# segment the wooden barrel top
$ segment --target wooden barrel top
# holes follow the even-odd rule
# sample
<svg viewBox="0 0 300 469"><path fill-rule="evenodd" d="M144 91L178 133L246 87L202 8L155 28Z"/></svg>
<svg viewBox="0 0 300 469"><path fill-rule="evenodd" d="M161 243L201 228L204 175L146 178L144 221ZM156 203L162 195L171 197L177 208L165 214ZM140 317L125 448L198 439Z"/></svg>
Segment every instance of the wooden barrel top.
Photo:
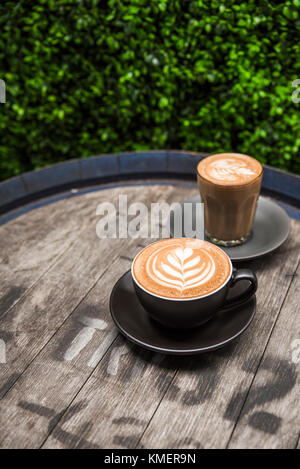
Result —
<svg viewBox="0 0 300 469"><path fill-rule="evenodd" d="M135 201L149 203L158 201L179 202L198 193L194 182L163 179L104 185L90 189L77 189L34 203L0 218L0 359L0 448L300 448L299 438L300 296L299 259L300 221L291 220L291 233L286 243L273 253L245 264L253 269L258 276L257 313L251 326L236 342L215 352L184 358L159 355L132 345L119 335L111 320L108 301L113 285L130 266L131 259L150 239L99 239L96 234L98 204L105 201L117 203L120 194L127 194L129 203Z"/></svg>

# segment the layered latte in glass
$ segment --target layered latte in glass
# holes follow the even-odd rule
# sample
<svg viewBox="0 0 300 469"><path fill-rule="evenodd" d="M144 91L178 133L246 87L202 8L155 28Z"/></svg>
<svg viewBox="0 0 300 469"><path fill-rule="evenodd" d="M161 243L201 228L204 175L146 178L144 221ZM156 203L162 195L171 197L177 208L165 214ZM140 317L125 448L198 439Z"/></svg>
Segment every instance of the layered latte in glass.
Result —
<svg viewBox="0 0 300 469"><path fill-rule="evenodd" d="M205 226L206 235L213 243L225 246L232 246L244 243L250 235L255 215L257 200L260 192L263 170L262 165L255 159L247 155L234 153L223 153L210 156L202 160L197 167L197 172L198 184L201 197L204 204Z"/></svg>

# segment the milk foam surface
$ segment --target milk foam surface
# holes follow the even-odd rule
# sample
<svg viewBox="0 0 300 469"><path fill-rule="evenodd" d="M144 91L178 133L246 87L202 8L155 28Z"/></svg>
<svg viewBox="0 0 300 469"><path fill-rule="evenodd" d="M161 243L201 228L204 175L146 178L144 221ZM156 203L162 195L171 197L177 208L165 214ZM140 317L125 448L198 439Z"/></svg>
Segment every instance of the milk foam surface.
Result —
<svg viewBox="0 0 300 469"><path fill-rule="evenodd" d="M145 289L150 292L163 297L183 299L203 296L216 290L224 284L228 278L231 272L231 265L229 260L225 253L219 248L205 241L187 238L174 238L159 241L148 246L136 257L133 266L133 274L138 283Z"/></svg>
<svg viewBox="0 0 300 469"><path fill-rule="evenodd" d="M257 178L262 173L262 165L256 160L248 155L229 153L213 155L203 159L198 165L198 173L204 178L216 184L229 185L239 185L246 184Z"/></svg>

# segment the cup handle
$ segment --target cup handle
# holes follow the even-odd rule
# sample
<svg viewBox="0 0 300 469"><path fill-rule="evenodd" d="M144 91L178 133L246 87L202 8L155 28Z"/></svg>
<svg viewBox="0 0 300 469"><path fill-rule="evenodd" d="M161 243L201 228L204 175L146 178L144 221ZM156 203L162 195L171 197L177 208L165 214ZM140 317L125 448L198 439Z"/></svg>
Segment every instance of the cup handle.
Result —
<svg viewBox="0 0 300 469"><path fill-rule="evenodd" d="M246 290L230 299L226 299L223 305L222 309L232 307L245 302L251 298L255 293L257 289L258 282L255 273L248 269L240 269L238 270L234 269L233 272L230 288L234 286L238 281L242 280L246 280L250 281L250 284Z"/></svg>

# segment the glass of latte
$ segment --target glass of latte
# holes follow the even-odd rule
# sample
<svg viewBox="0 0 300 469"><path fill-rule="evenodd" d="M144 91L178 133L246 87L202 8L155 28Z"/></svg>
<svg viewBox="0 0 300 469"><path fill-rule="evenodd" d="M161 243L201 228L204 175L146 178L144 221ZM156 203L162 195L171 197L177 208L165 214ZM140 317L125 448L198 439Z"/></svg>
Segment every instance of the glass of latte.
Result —
<svg viewBox="0 0 300 469"><path fill-rule="evenodd" d="M252 271L247 269L233 270L230 258L222 249L206 241L189 238L173 238L158 241L146 246L133 260L131 272L136 293L141 303L153 319L168 327L179 328L188 328L200 325L206 322L223 307L229 308L246 301L255 293L257 286L256 276ZM230 288L241 280L248 280L248 286L240 293L229 299L227 298Z"/></svg>
<svg viewBox="0 0 300 469"><path fill-rule="evenodd" d="M255 159L247 155L234 153L224 153L209 156L203 159L197 166L197 175L199 190L204 206L205 228L206 235L213 243L225 246L234 246L244 243L249 237L253 223L255 214L257 201L260 191L263 172L262 165Z"/></svg>

